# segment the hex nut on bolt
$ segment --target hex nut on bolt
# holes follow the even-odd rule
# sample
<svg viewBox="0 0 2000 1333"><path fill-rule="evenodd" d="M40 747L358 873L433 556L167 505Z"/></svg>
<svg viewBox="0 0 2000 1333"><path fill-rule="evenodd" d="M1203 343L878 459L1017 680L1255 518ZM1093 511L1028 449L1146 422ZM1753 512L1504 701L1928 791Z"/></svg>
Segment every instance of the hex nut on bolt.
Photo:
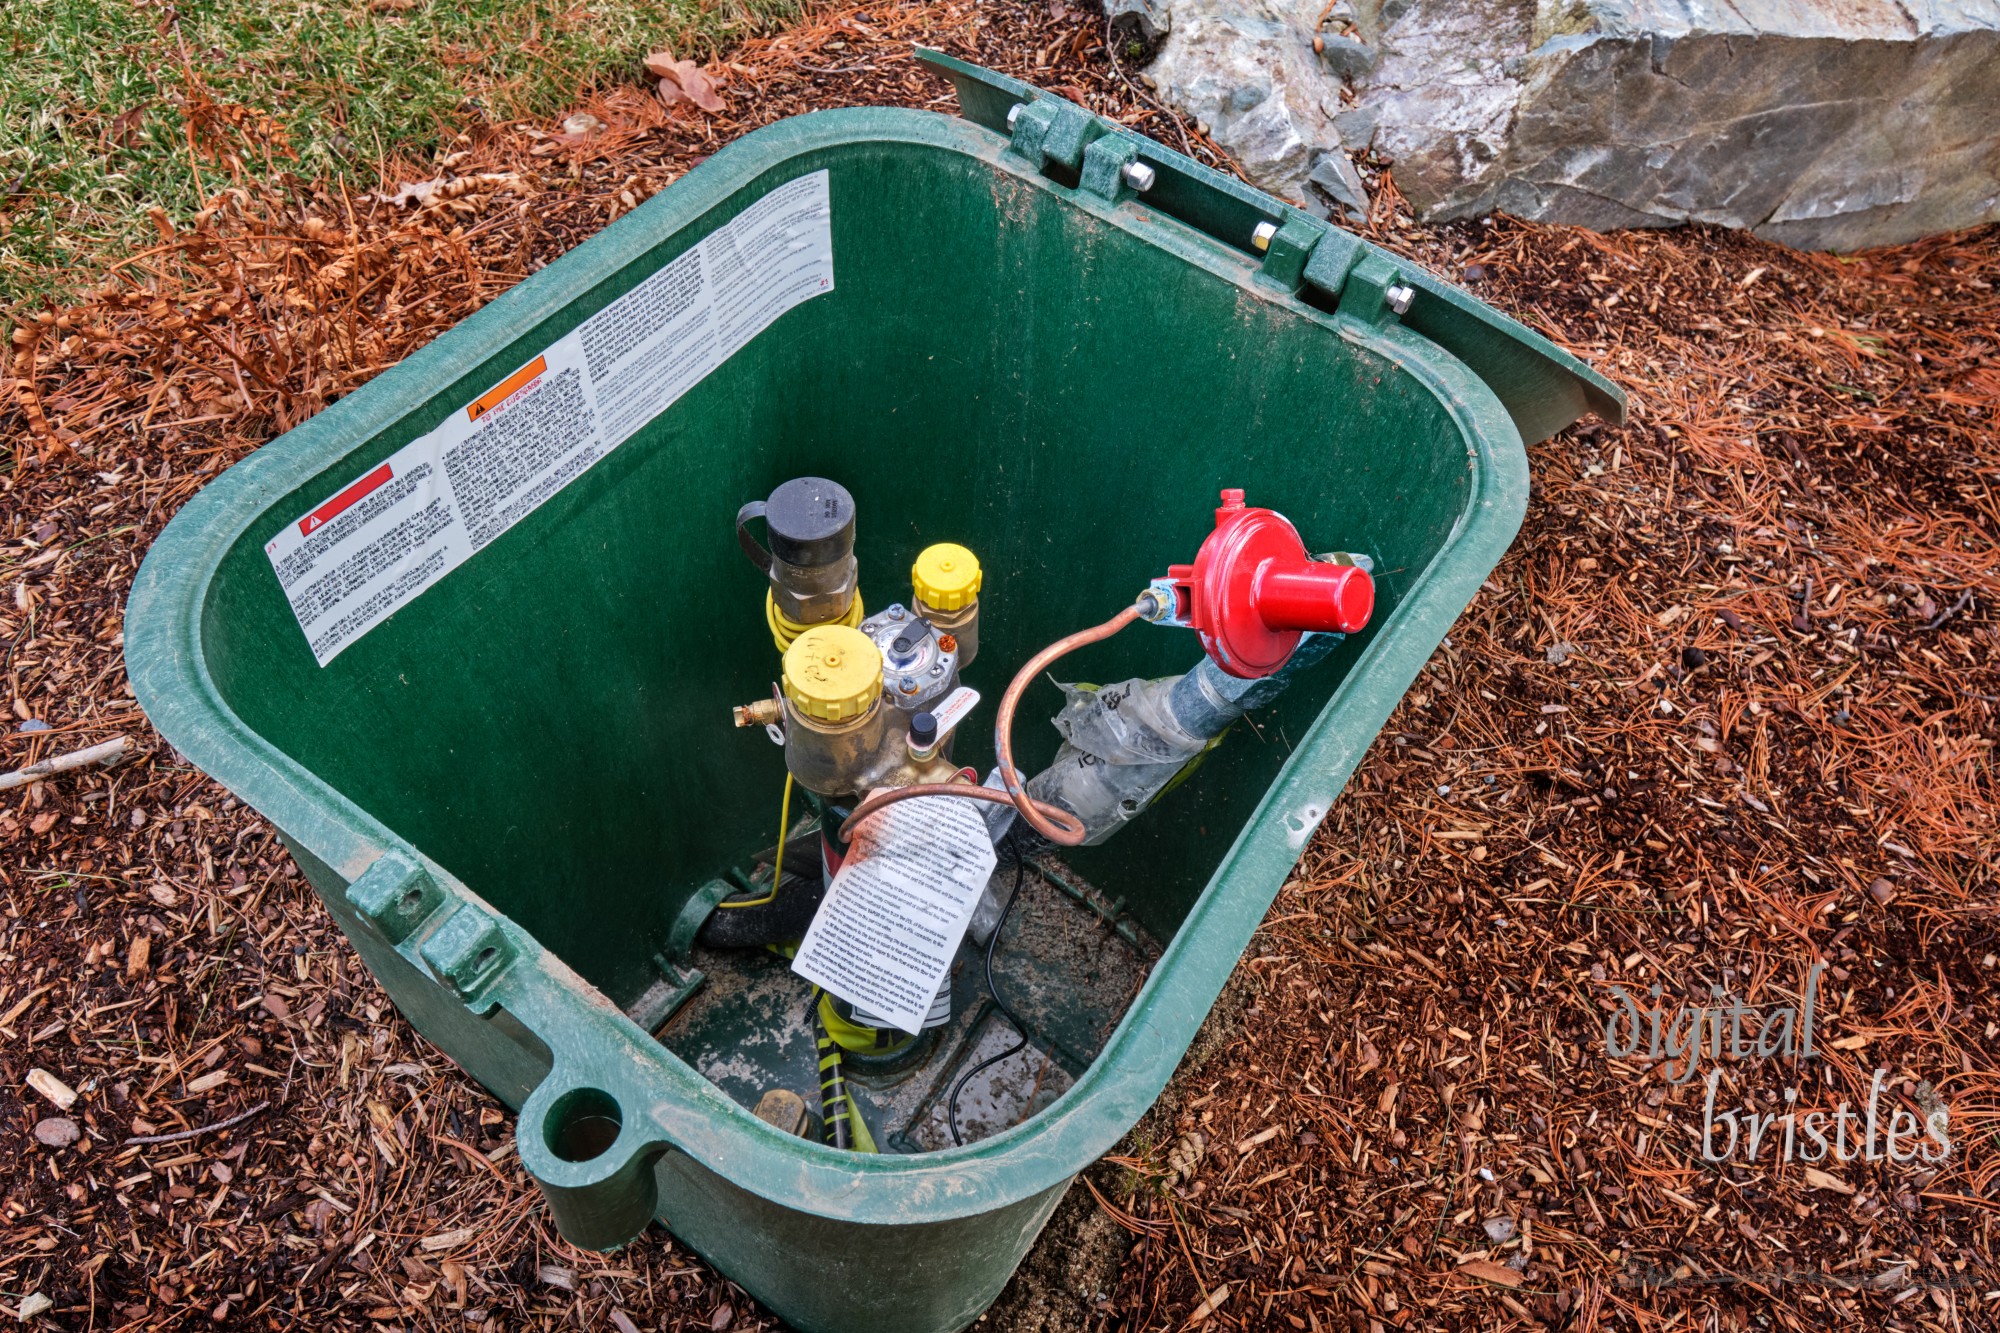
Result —
<svg viewBox="0 0 2000 1333"><path fill-rule="evenodd" d="M1259 223L1254 230L1252 236L1252 245L1259 252L1267 252L1271 242L1279 230L1277 224L1267 221Z"/></svg>
<svg viewBox="0 0 2000 1333"><path fill-rule="evenodd" d="M1406 284L1395 284L1386 289L1384 293L1384 302L1392 310L1399 315L1407 312L1414 298L1414 289Z"/></svg>
<svg viewBox="0 0 2000 1333"><path fill-rule="evenodd" d="M1125 164L1120 170L1120 175L1125 184L1137 192L1144 193L1152 187L1156 180L1156 173L1154 168L1144 162L1134 161Z"/></svg>

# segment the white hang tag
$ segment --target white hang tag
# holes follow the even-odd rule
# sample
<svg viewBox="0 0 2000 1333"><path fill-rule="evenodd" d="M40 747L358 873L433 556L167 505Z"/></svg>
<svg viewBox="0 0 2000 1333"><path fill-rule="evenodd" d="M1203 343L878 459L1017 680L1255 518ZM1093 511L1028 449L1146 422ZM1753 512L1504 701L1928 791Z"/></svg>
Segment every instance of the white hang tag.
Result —
<svg viewBox="0 0 2000 1333"><path fill-rule="evenodd" d="M982 814L971 799L929 795L900 801L875 812L861 825L796 954L791 969L832 994L908 1033L920 1032L997 860Z"/></svg>

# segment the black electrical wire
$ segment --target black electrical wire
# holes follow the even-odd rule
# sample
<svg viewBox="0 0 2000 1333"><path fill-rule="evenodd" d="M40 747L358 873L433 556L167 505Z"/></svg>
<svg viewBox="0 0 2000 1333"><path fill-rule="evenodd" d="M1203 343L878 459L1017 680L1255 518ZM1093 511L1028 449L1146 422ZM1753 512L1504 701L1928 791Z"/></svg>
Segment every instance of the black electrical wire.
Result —
<svg viewBox="0 0 2000 1333"><path fill-rule="evenodd" d="M981 1062L962 1074L953 1086L947 1101L947 1120L954 1146L963 1146L964 1141L958 1123L957 1107L961 1093L971 1078L980 1072L1011 1057L1027 1047L1026 1026L1001 997L995 984L993 969L995 951L1022 886L1025 868L1025 857L1015 839L1015 831L1010 829L1007 840L1015 856L1015 872L1013 884L986 946L984 958L984 974L986 986L995 1007L1016 1030L1016 1041L1004 1051Z"/></svg>

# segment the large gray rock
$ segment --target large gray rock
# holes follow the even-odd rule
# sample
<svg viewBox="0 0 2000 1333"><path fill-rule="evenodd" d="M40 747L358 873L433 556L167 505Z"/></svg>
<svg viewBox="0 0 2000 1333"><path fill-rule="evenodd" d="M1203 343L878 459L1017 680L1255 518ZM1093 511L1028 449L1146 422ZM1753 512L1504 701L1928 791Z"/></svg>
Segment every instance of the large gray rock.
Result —
<svg viewBox="0 0 2000 1333"><path fill-rule="evenodd" d="M1308 38L1301 39L1295 15L1247 0L1170 0L1170 34L1149 74L1164 94L1222 146L1260 187L1297 202L1308 201L1307 179L1320 153L1339 141L1330 116L1342 110L1338 86L1321 71Z"/></svg>
<svg viewBox="0 0 2000 1333"><path fill-rule="evenodd" d="M1316 58L1312 43L1323 0L1169 0L1170 34L1149 74L1167 100L1202 121L1260 186L1323 211L1336 200L1312 181L1349 183L1325 158L1345 150L1393 164L1396 187L1426 217L1443 219L1495 211L1603 228L1703 221L1747 229L1794 246L1843 250L1890 243L2000 219L2000 0L1338 0L1318 34L1330 55Z"/></svg>
<svg viewBox="0 0 2000 1333"><path fill-rule="evenodd" d="M1105 0L1105 12L1114 27L1137 34L1146 41L1153 41L1167 33L1169 24L1168 0Z"/></svg>

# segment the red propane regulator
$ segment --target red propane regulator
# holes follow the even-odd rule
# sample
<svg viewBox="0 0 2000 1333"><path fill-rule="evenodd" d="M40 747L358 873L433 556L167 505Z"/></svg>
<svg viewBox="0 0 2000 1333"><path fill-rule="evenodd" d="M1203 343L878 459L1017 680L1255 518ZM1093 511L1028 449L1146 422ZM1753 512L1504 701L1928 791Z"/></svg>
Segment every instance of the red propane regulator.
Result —
<svg viewBox="0 0 2000 1333"><path fill-rule="evenodd" d="M1357 565L1317 561L1309 557L1297 531L1287 519L1270 509L1246 507L1242 488L1223 489L1214 531L1205 539L1192 565L1171 565L1166 578L1153 581L1152 590L1164 613L1157 620L1194 627L1211 659L1226 673L1246 680L1272 675L1287 663L1304 632L1356 632L1367 624L1375 603L1371 574Z"/></svg>

